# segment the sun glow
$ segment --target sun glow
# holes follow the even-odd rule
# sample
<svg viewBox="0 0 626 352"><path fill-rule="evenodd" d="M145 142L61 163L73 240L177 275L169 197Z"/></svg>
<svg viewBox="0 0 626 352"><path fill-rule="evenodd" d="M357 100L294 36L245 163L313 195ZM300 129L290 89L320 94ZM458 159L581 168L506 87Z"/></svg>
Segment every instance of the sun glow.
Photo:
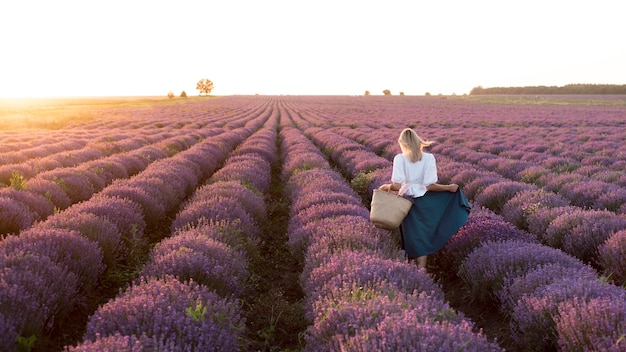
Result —
<svg viewBox="0 0 626 352"><path fill-rule="evenodd" d="M13 34L3 37L3 54L0 58L0 97L119 96L164 96L170 91L196 95L195 84L200 79L209 77L215 84L214 94L319 94L358 95L368 91L380 95L384 89L409 94L465 94L477 86L563 85L573 83L621 84L626 83L626 47L619 45L618 35L626 31L626 22L621 20L621 4L617 1L603 1L593 8L586 2L532 0L517 4L494 1L458 1L422 4L409 1L374 2L370 1L315 2L257 1L234 1L215 3L188 1L175 4L169 1L91 2L63 0L54 2L39 1L4 3L0 18L0 31Z"/></svg>

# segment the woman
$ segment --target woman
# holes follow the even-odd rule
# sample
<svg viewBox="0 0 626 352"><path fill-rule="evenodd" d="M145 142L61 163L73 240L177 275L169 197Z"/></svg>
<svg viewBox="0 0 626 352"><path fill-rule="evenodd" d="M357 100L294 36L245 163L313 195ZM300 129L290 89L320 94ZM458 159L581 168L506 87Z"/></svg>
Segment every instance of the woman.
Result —
<svg viewBox="0 0 626 352"><path fill-rule="evenodd" d="M384 184L378 188L387 191L398 191L399 195L412 198L414 204L400 226L402 245L410 261L415 260L419 268L426 268L427 256L439 250L466 221L470 210L469 204L457 184L443 185L436 183L438 179L435 156L429 153L423 152L423 147L431 145L432 141L424 141L411 128L405 128L401 133L398 140L402 153L394 156L391 184Z"/></svg>

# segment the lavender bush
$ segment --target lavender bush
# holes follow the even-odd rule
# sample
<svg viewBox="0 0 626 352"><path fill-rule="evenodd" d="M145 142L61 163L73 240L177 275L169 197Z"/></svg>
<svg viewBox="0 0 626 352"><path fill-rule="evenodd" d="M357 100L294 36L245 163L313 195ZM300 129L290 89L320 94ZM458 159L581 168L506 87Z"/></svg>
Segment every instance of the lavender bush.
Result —
<svg viewBox="0 0 626 352"><path fill-rule="evenodd" d="M612 212L596 210L585 210L580 209L560 215L552 221L546 230L543 240L549 245L556 248L561 248L566 252L586 262L590 262L595 260L596 252L599 246L612 234L618 231L626 229L626 218L621 217Z"/></svg>
<svg viewBox="0 0 626 352"><path fill-rule="evenodd" d="M320 266L312 270L308 276L301 278L301 285L306 293L305 310L307 317L312 320L313 313L310 309L317 300L328 296L331 291L345 287L350 287L354 284L358 284L365 288L384 287L386 282L402 292L411 293L416 290L443 299L443 293L440 288L424 270L418 270L415 265L395 260L381 258L364 252L345 250L339 255L334 256Z"/></svg>
<svg viewBox="0 0 626 352"><path fill-rule="evenodd" d="M583 266L580 261L559 250L536 243L531 243L515 240L487 241L468 255L461 264L458 271L458 275L465 283L469 289L471 298L483 301L496 299L496 292L501 289L504 281L522 275L539 266L554 263L560 263L565 266Z"/></svg>
<svg viewBox="0 0 626 352"><path fill-rule="evenodd" d="M242 252L238 252L224 244L196 232L184 232L166 239L157 244L151 252L150 261L142 270L141 276L161 278L165 276L173 276L182 281L191 280L214 290L223 297L229 296L238 297L243 293L248 275L248 260Z"/></svg>
<svg viewBox="0 0 626 352"><path fill-rule="evenodd" d="M184 350L205 351L236 351L240 349L239 341L244 328L244 321L240 314L240 306L236 301L219 297L216 293L205 287L191 281L183 283L171 277L164 279L147 279L129 287L126 291L99 308L89 319L84 339L90 341L104 337L119 334L123 336L142 335L162 341L167 345L183 346Z"/></svg>
<svg viewBox="0 0 626 352"><path fill-rule="evenodd" d="M49 216L54 213L54 206L52 202L44 196L37 194L21 190L17 190L10 188L2 188L0 191L0 197L5 197L10 198L17 202L21 203L27 206L32 213L36 215L35 221L39 221L45 219Z"/></svg>
<svg viewBox="0 0 626 352"><path fill-rule="evenodd" d="M55 322L62 321L73 308L79 299L78 289L79 283L77 276L61 264L53 262L49 257L35 252L27 252L14 248L8 253L3 249L0 253L0 327L9 322L11 329L3 329L0 339L0 349L4 351L17 351L16 337L20 336L26 338L31 336L40 337L50 332L54 327Z"/></svg>
<svg viewBox="0 0 626 352"><path fill-rule="evenodd" d="M590 266L579 263L573 266L567 266L560 263L551 263L539 266L521 275L505 279L500 290L496 290L495 294L499 303L499 309L505 315L510 316L518 302L524 295L530 295L538 289L557 281L566 278L575 277L580 279L593 280L598 280L597 272Z"/></svg>
<svg viewBox="0 0 626 352"><path fill-rule="evenodd" d="M248 233L252 236L258 237L258 227L256 222L251 214L239 205L239 200L231 197L216 196L212 198L208 198L188 204L177 215L171 226L172 232L187 226L193 226L202 221L219 221L223 220L236 221L240 222L244 232Z"/></svg>
<svg viewBox="0 0 626 352"><path fill-rule="evenodd" d="M125 182L118 182L104 189L99 195L105 196L113 198L127 199L140 206L144 220L148 224L154 224L159 222L165 215L165 209L163 204L154 199L151 195L141 188L129 185Z"/></svg>
<svg viewBox="0 0 626 352"><path fill-rule="evenodd" d="M516 227L500 218L495 218L494 216L479 214L472 212L467 221L451 238L440 251L431 256L432 262L441 271L446 275L454 275L463 261L471 252L482 244L488 241L519 240L518 241L533 243L538 242L535 235L531 234Z"/></svg>
<svg viewBox="0 0 626 352"><path fill-rule="evenodd" d="M333 304L325 303L325 309L318 309L313 324L309 326L305 335L306 351L320 351L336 350L339 341L348 340L365 330L376 329L385 319L394 318L400 318L406 314L410 314L414 318L413 325L422 324L438 324L442 322L461 323L464 319L463 315L458 313L446 303L439 299L424 293L389 292L387 294L356 288L345 295L345 299L333 300Z"/></svg>
<svg viewBox="0 0 626 352"><path fill-rule="evenodd" d="M593 298L606 297L622 300L626 299L626 291L619 287L602 283L598 280L590 280L585 278L567 277L544 286L541 286L532 293L521 297L514 308L511 317L511 336L517 345L527 350L540 351L556 347L558 339L555 322L558 318L558 308L561 303L577 298L583 300L589 300Z"/></svg>
<svg viewBox="0 0 626 352"><path fill-rule="evenodd" d="M345 215L321 220L304 227L304 231L308 233L308 244L304 253L304 266L301 277L307 277L311 270L320 266L335 255L340 255L345 249L375 255L381 258L403 260L405 255L399 250L397 241L393 239L390 232L376 228L366 219L359 216L351 216ZM296 250L296 257L300 258L302 254Z"/></svg>
<svg viewBox="0 0 626 352"><path fill-rule="evenodd" d="M47 180L40 177L36 177L27 181L24 191L40 195L50 200L54 207L63 210L70 206L72 202L59 184L51 180Z"/></svg>
<svg viewBox="0 0 626 352"><path fill-rule="evenodd" d="M626 350L625 330L626 322L626 300L622 297L604 297L587 300L576 298L563 302L558 307L558 317L556 321L556 329L558 336L558 345L560 350L567 351L598 351L617 352Z"/></svg>
<svg viewBox="0 0 626 352"><path fill-rule="evenodd" d="M9 236L0 242L0 253L7 255L11 253L19 253L45 256L75 274L79 281L79 286L85 290L93 288L96 284L100 274L104 269L102 251L96 243L81 236L78 232L65 229L43 228L32 228L16 236Z"/></svg>
<svg viewBox="0 0 626 352"><path fill-rule="evenodd" d="M234 198L238 200L239 206L243 208L251 214L258 223L264 220L266 215L266 206L262 194L256 193L239 182L235 181L220 181L202 186L196 190L186 203L181 206L184 207L188 204L205 199L215 199L217 196L230 198Z"/></svg>
<svg viewBox="0 0 626 352"><path fill-rule="evenodd" d="M186 345L172 341L164 341L164 339L157 337L149 337L144 334L139 337L135 335L125 335L117 334L103 337L98 335L94 340L88 340L81 343L76 346L66 346L63 352L91 352L96 351L119 352L138 352L142 351L163 352L179 351L184 352L190 352L194 351L194 346Z"/></svg>
<svg viewBox="0 0 626 352"><path fill-rule="evenodd" d="M114 224L128 245L128 241L141 240L143 237L146 225L141 208L138 204L128 199L116 197L112 197L101 195L96 195L88 201L74 205L71 210L77 213L89 213L103 217Z"/></svg>
<svg viewBox="0 0 626 352"><path fill-rule="evenodd" d="M412 310L398 317L394 316L386 318L374 328L360 330L356 336L345 339L340 337L335 345L337 349L342 351L346 350L358 352L377 351L464 351L480 352L505 351L501 347L487 339L482 332L474 333L472 324L466 321L458 324L447 322L427 321L421 324L415 322L420 320L416 317L417 312Z"/></svg>
<svg viewBox="0 0 626 352"><path fill-rule="evenodd" d="M561 196L551 192L547 192L542 189L528 190L520 192L511 198L503 205L501 213L505 220L522 229L528 230L528 217L539 209L542 208L552 208L570 205L569 201Z"/></svg>
<svg viewBox="0 0 626 352"><path fill-rule="evenodd" d="M7 197L0 197L0 236L10 234L17 234L23 229L30 227L34 222L37 216L24 204Z"/></svg>
<svg viewBox="0 0 626 352"><path fill-rule="evenodd" d="M621 230L614 233L602 244L598 248L597 262L599 266L603 271L604 275L608 277L613 282L618 285L626 286L626 230Z"/></svg>
<svg viewBox="0 0 626 352"><path fill-rule="evenodd" d="M254 233L246 232L240 220L222 220L216 221L204 219L200 219L197 224L190 226L186 226L178 230L173 234L181 234L190 233L194 236L204 236L225 244L237 251L241 251L245 252L248 258L256 258L260 255L259 248L262 242L259 236Z"/></svg>
<svg viewBox="0 0 626 352"><path fill-rule="evenodd" d="M80 213L70 209L50 217L44 222L38 224L34 228L52 228L65 229L78 232L86 238L97 243L102 251L103 261L108 268L116 266L118 261L124 256L123 252L124 248L121 241L121 235L116 226L106 218L89 213Z"/></svg>

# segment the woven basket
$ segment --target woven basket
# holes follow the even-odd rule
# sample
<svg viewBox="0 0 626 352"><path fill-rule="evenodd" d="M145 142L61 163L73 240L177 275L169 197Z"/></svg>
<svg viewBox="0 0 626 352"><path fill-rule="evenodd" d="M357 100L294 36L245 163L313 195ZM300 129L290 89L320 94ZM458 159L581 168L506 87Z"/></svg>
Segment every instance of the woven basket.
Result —
<svg viewBox="0 0 626 352"><path fill-rule="evenodd" d="M413 203L407 199L394 193L384 191L379 189L375 189L372 198L370 214L370 222L379 228L391 230L398 228L408 213L410 208Z"/></svg>

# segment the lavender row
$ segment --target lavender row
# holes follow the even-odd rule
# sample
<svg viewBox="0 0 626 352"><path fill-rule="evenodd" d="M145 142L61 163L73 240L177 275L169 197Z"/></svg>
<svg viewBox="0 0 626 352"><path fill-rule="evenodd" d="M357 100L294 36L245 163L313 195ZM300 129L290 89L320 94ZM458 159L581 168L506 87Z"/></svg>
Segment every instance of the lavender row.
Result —
<svg viewBox="0 0 626 352"><path fill-rule="evenodd" d="M54 213L55 209L62 210L74 204L87 200L116 180L125 179L142 171L155 160L166 158L176 152L185 150L197 143L201 139L223 133L222 129L209 129L184 138L180 136L169 138L158 143L142 147L131 152L115 154L92 161L83 163L76 167L59 168L41 173L30 179L21 181L17 185L0 189L0 197L2 204L1 211L4 215L0 221L0 233L16 233L29 227L36 222L44 220Z"/></svg>
<svg viewBox="0 0 626 352"><path fill-rule="evenodd" d="M311 125L322 126L372 128L381 131L391 131L395 136L400 125L414 127L420 132L427 133L439 142L494 154L515 155L515 160L521 153L532 159L559 158L567 165L589 167L591 171L606 169L621 171L624 165L625 146L621 142L626 136L622 127L624 122L624 108L619 106L579 105L572 101L572 105L552 104L533 105L509 104L489 104L467 101L463 99L444 99L424 97L398 97L389 99L374 97L361 98L341 97L296 97L299 109Z"/></svg>
<svg viewBox="0 0 626 352"><path fill-rule="evenodd" d="M93 159L95 154L109 155L116 151L129 151L150 144L178 136L192 135L200 131L218 127L222 127L226 129L242 127L250 117L265 111L265 106L258 103L245 105L240 101L232 101L227 104L228 98L214 101L189 104L182 104L175 106L161 106L156 109L135 108L129 109L110 109L102 111L102 116L95 122L81 122L60 131L35 130L21 135L11 130L11 135L3 139L0 131L0 184L7 184L13 169L21 173L22 177L29 178L34 171L40 172L55 167L73 167L78 163ZM132 121L128 121L128 116L132 116Z"/></svg>
<svg viewBox="0 0 626 352"><path fill-rule="evenodd" d="M623 351L624 345L622 328L626 322L626 292L623 288L602 282L593 268L559 250L533 242L510 239L483 242L460 263L458 274L470 290L471 299L493 301L510 321L511 338L520 349L538 351L557 348L565 351L583 349ZM571 318L585 316L584 320ZM603 303L597 305L597 299Z"/></svg>
<svg viewBox="0 0 626 352"><path fill-rule="evenodd" d="M377 229L369 223L369 212L361 204L361 200L340 175L323 164L321 153L298 129L284 128L281 132L283 154L292 157L283 172L292 206L290 210L289 243L292 253L305 264L300 280L305 293L305 312L311 323L305 335L305 351L350 350L387 350L433 348L438 349L459 349L462 345L465 350L501 350L498 346L488 342L480 333L474 333L472 324L443 301L443 293L427 273L405 262L402 254L392 240L390 232ZM308 160L320 160L314 168Z"/></svg>
<svg viewBox="0 0 626 352"><path fill-rule="evenodd" d="M19 176L23 181L34 177L38 174L57 169L76 167L81 164L112 156L119 153L131 152L149 145L161 144L163 149L171 153L177 147L175 143L189 143L190 138L200 139L205 137L197 132L209 130L209 127L203 130L195 131L161 132L151 136L143 135L113 134L109 132L104 136L100 137L95 134L86 138L92 141L81 148L74 149L68 148L46 155L41 155L25 160L19 160L0 166L0 185L13 185L15 176ZM43 150L50 151L46 145ZM71 142L80 145L79 142Z"/></svg>
<svg viewBox="0 0 626 352"><path fill-rule="evenodd" d="M451 176L448 181L460 184L470 199L473 199L476 204L490 209L501 216L507 221L521 229L535 234L541 243L562 250L571 255L602 270L607 277L617 284L624 284L626 260L618 241L611 238L619 236L619 232L626 230L626 217L607 210L586 209L572 205L568 199L556 193L524 183L508 180L492 172L473 169L465 163L449 162L444 164L443 173Z"/></svg>
<svg viewBox="0 0 626 352"><path fill-rule="evenodd" d="M611 177L595 179L577 170L562 170L562 168L569 168L568 164L558 160L553 160L554 164L547 167L545 165L549 160L543 165L535 161L529 161L510 159L487 153L481 153L456 147L447 147L435 148L443 154L455 159L474 164L485 170L493 171L508 179L535 185L549 191L554 192L568 199L576 206L601 210L605 209L626 215L626 179L621 171L610 172ZM619 169L623 169L623 164Z"/></svg>
<svg viewBox="0 0 626 352"><path fill-rule="evenodd" d="M256 187L266 190L269 186L270 160L262 160L268 167L262 166L260 150L274 159L277 120L274 115L267 123L274 127L261 129L250 136L241 134L244 139L230 155L222 168L217 171L185 201L172 224L172 235L157 244L151 252L150 260L141 271L140 277L129 290L103 306L90 318L84 342L72 350L87 350L112 344L120 347L129 347L134 343L139 343L144 348L163 348L184 351L239 351L242 334L245 328L239 300L245 289L249 274L248 267L251 253L257 250L259 241L257 224L265 219L265 209L262 196L255 187L245 188L251 179L266 180L268 184L256 183ZM163 302L144 303L157 288L168 293L168 306L172 311L154 313L152 308ZM202 292L201 296L188 297L191 289ZM129 314L137 318L129 322L126 318ZM250 165L249 160L255 161L258 165Z"/></svg>
<svg viewBox="0 0 626 352"><path fill-rule="evenodd" d="M227 152L248 129L242 128L216 136L172 157L159 160L149 165L144 171L133 177L111 185L95 196L50 217L45 221L17 236L12 236L0 241L0 246L10 248L2 261L3 282L11 284L12 290L6 290L0 304L0 313L13 327L14 334L7 334L2 343L10 349L15 349L16 337L45 337L57 323L65 321L68 312L88 296L88 292L98 281L106 264L112 269L128 260L138 242L145 242L146 219L158 220L157 212L167 212L173 210L196 185L200 179L225 158ZM44 262L53 271L43 271L31 262L23 262L23 257ZM48 281L64 283L63 289L52 295L47 291L50 287L57 288ZM43 243L37 247L31 243ZM126 194L118 196L118 192Z"/></svg>
<svg viewBox="0 0 626 352"><path fill-rule="evenodd" d="M100 191L114 180L127 178L143 170L148 165L155 160L170 156L188 148L201 140L223 132L223 128L206 128L201 130L191 131L182 130L174 134L167 134L168 138L157 140L152 144L127 153L120 153L81 164L77 167L59 168L39 174L35 177L25 181L20 174L11 187L0 189L0 224L0 234L16 233L29 227L35 222L43 220L57 209L62 210L71 205L90 198L94 194ZM269 112L266 106L261 105L250 109L250 115L241 116L237 115L224 122L228 127L243 126L252 122L251 116L257 119L266 119ZM101 155L92 156L88 158L96 158ZM74 158L74 164L80 161Z"/></svg>

